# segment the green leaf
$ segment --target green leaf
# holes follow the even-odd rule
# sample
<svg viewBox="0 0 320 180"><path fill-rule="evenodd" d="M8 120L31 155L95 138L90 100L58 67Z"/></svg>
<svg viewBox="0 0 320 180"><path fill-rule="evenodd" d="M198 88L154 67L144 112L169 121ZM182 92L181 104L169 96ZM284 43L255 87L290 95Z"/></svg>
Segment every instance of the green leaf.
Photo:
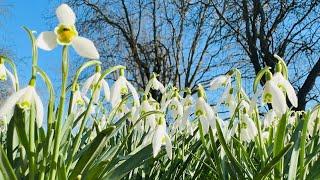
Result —
<svg viewBox="0 0 320 180"><path fill-rule="evenodd" d="M95 139L88 145L88 148L82 155L79 159L69 178L70 179L74 179L79 175L81 175L84 171L96 158L101 152L104 147L105 147L107 139L108 139L110 134L114 131L115 127L113 126L111 126L107 128L99 133Z"/></svg>
<svg viewBox="0 0 320 180"><path fill-rule="evenodd" d="M3 149L1 144L0 147L0 170L2 174L5 179L16 180L17 178L11 165L10 164L10 163L6 155L4 150Z"/></svg>
<svg viewBox="0 0 320 180"><path fill-rule="evenodd" d="M237 174L238 175L240 179L244 179L243 173L245 173L250 177L251 175L245 171L241 165L237 160L234 155L233 156L225 140L222 132L221 127L218 121L216 122L218 137L220 142L227 156L231 162L231 164L234 168L236 170Z"/></svg>
<svg viewBox="0 0 320 180"><path fill-rule="evenodd" d="M289 113L288 112L283 115L278 123L276 130L275 139L273 150L273 153L274 157L279 154L282 149L283 149L285 136L286 134L286 129L287 121ZM280 160L276 166L275 169L275 176L276 178L280 178L282 176L283 170L283 159L280 159Z"/></svg>
<svg viewBox="0 0 320 180"><path fill-rule="evenodd" d="M266 164L266 165L258 174L254 176L254 179L258 180L262 179L270 173L274 167L285 155L290 149L293 145L292 141L291 143L288 144L280 151L279 152L270 162Z"/></svg>
<svg viewBox="0 0 320 180"><path fill-rule="evenodd" d="M299 147L300 141L301 136L300 138L301 133L299 131L298 136L298 137L295 142L294 145L293 151L292 151L290 163L288 176L288 180L292 180L296 179L297 175L296 175L298 163L299 157L300 145Z"/></svg>
<svg viewBox="0 0 320 180"><path fill-rule="evenodd" d="M125 161L118 166L113 169L105 176L101 179L120 179L122 178L128 173L132 170L140 166L149 159L152 158L153 149L151 144L143 148L139 151L135 153L131 156Z"/></svg>

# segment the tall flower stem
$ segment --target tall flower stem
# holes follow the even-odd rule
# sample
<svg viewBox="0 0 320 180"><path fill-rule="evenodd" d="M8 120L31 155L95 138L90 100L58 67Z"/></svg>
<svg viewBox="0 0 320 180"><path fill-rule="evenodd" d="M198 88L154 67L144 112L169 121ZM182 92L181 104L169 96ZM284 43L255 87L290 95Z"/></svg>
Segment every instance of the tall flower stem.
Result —
<svg viewBox="0 0 320 180"><path fill-rule="evenodd" d="M30 114L29 125L29 143L30 149L29 168L29 179L31 180L35 179L35 171L36 167L35 162L35 144L34 140L35 130L35 109L33 105L31 108Z"/></svg>
<svg viewBox="0 0 320 180"><path fill-rule="evenodd" d="M60 99L58 109L58 114L55 126L55 131L54 144L53 155L52 159L51 168L50 179L53 180L55 179L55 177L57 169L57 163L59 154L60 140L60 135L62 127L62 121L64 112L65 100L67 84L68 72L68 46L63 46L62 55L62 82Z"/></svg>

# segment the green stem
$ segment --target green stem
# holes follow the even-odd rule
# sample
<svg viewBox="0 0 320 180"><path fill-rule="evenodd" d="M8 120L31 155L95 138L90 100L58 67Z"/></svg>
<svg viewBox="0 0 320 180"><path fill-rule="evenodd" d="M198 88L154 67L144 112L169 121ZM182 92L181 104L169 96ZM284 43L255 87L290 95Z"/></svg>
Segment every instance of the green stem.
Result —
<svg viewBox="0 0 320 180"><path fill-rule="evenodd" d="M62 127L62 122L64 110L65 100L67 84L68 72L68 46L63 46L62 55L62 81L61 92L58 110L58 115L57 120L55 125L55 129L54 146L53 155L52 159L51 168L50 179L53 180L55 179L55 177L57 169L57 164L59 155L60 139L60 135Z"/></svg>
<svg viewBox="0 0 320 180"><path fill-rule="evenodd" d="M35 144L34 140L35 130L35 109L33 105L31 108L30 114L29 125L29 146L30 150L29 167L29 179L31 180L35 179L35 168L36 170L35 163Z"/></svg>
<svg viewBox="0 0 320 180"><path fill-rule="evenodd" d="M299 179L303 180L304 179L305 179L305 148L307 132L308 126L308 122L310 118L310 112L308 112L304 117L304 121L303 128L301 136L300 146L299 163L300 174L299 175Z"/></svg>

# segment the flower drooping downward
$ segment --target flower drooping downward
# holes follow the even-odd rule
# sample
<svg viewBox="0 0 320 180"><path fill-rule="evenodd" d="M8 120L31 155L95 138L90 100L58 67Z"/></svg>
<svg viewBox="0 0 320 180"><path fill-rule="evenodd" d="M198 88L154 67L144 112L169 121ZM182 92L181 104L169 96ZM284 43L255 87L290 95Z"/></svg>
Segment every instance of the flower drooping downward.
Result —
<svg viewBox="0 0 320 180"><path fill-rule="evenodd" d="M6 101L0 109L0 117L3 117L7 120L11 119L12 116L16 105L18 105L21 109L26 110L30 110L34 105L36 112L36 117L37 127L41 127L43 120L44 112L43 108L43 104L35 89L34 84L34 80L31 80L28 86L24 88L19 90L11 95Z"/></svg>

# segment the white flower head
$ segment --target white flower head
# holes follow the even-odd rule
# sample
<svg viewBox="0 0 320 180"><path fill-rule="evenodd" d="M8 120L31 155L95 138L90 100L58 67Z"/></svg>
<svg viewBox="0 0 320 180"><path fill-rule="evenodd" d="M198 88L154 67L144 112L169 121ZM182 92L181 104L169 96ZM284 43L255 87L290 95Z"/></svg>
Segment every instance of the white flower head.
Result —
<svg viewBox="0 0 320 180"><path fill-rule="evenodd" d="M163 116L160 116L157 120L157 124L153 135L152 142L153 152L153 156L156 157L160 151L161 149L161 147L164 143L166 146L166 151L169 159L172 159L172 145L171 140L167 133L166 128L166 124L165 120Z"/></svg>
<svg viewBox="0 0 320 180"><path fill-rule="evenodd" d="M249 142L251 141L257 136L258 132L257 128L254 122L249 116L250 115L246 114L247 113L243 114L242 121L240 125L241 128L240 133L240 139L245 140L243 141Z"/></svg>
<svg viewBox="0 0 320 180"><path fill-rule="evenodd" d="M196 102L196 113L195 111L196 116L200 119L201 124L205 133L208 133L209 127L211 127L213 131L214 129L215 131L216 124L215 119L216 116L214 111L209 104L205 101L203 97L199 97Z"/></svg>
<svg viewBox="0 0 320 180"><path fill-rule="evenodd" d="M13 86L15 86L16 82L16 79L12 73L5 67L4 63L1 62L1 58L3 57L0 57L0 81L6 81L8 76L9 76L9 77L11 81ZM16 89L15 87L14 89Z"/></svg>
<svg viewBox="0 0 320 180"><path fill-rule="evenodd" d="M155 74L153 74L147 85L145 90L145 94L148 94L150 91L150 89L156 90L160 90L160 91L162 94L165 93L165 88L163 84L159 81L157 79Z"/></svg>
<svg viewBox="0 0 320 180"><path fill-rule="evenodd" d="M34 106L36 111L36 122L39 129L42 125L44 113L43 106L43 104L41 100L36 91L34 86L30 85L12 94L6 101L0 109L0 117L5 117L7 120L12 118L13 113L16 105L18 105L21 109L26 110L30 110L31 107Z"/></svg>
<svg viewBox="0 0 320 180"><path fill-rule="evenodd" d="M55 48L57 44L64 45L72 45L76 52L81 56L92 59L99 59L99 54L97 50L92 41L86 38L79 36L75 26L76 18L75 14L71 8L66 4L61 4L56 10L56 15L60 24L55 28L54 32L52 31L47 31L40 33L37 39L37 46L42 49L50 51Z"/></svg>
<svg viewBox="0 0 320 180"><path fill-rule="evenodd" d="M281 89L287 94L288 98L293 106L296 107L298 106L298 99L294 89L288 80L284 78L281 72L277 72L273 75L273 79L277 86Z"/></svg>
<svg viewBox="0 0 320 180"><path fill-rule="evenodd" d="M87 79L83 85L82 92L80 92L84 95L86 95L89 89L94 90L94 87L97 86L97 90L95 94L93 94L93 102L96 103L98 102L100 96L100 92L103 90L105 97L105 98L108 102L110 98L110 89L107 82L103 79L98 83L98 79L99 80L101 75L100 71L98 71Z"/></svg>
<svg viewBox="0 0 320 180"><path fill-rule="evenodd" d="M271 103L273 108L278 116L280 117L286 112L287 108L286 99L281 89L278 87L276 82L272 78L268 80L267 80L264 87L263 92L263 103Z"/></svg>
<svg viewBox="0 0 320 180"><path fill-rule="evenodd" d="M112 107L114 107L118 105L122 100L122 96L128 94L128 92L131 92L134 102L135 105L140 105L139 98L139 96L136 90L132 84L126 79L124 75L120 75L119 77L113 85L111 89L111 103Z"/></svg>
<svg viewBox="0 0 320 180"><path fill-rule="evenodd" d="M319 117L320 119L320 109L318 108L316 109L314 109L311 114L310 117L309 121L308 122L307 131L309 135L313 135L315 129L316 133L319 129L320 125L319 123L320 123ZM319 121L317 127L315 127L317 119Z"/></svg>
<svg viewBox="0 0 320 180"><path fill-rule="evenodd" d="M210 88L213 90L217 89L223 86L229 86L231 83L231 76L228 74L224 75L221 75L213 79L210 84Z"/></svg>

